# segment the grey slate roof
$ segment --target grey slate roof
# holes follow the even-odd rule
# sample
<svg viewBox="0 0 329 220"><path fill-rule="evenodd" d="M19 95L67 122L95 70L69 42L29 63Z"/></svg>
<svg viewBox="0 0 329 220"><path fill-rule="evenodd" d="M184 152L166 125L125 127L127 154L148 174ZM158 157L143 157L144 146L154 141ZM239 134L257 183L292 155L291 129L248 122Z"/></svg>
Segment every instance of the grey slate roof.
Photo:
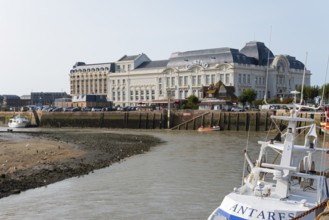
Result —
<svg viewBox="0 0 329 220"><path fill-rule="evenodd" d="M202 61L204 63L211 64L232 63L251 64L255 64L255 60L245 55L240 53L237 49L229 48L225 47L227 48L221 48L201 50L182 52L173 53L170 58L168 65L168 67L183 66L187 65L196 60Z"/></svg>
<svg viewBox="0 0 329 220"><path fill-rule="evenodd" d="M134 60L139 56L140 56L140 54L138 55L129 55L131 56L124 55L123 57L118 60L119 61L125 61Z"/></svg>
<svg viewBox="0 0 329 220"><path fill-rule="evenodd" d="M166 68L169 61L170 60L156 60L158 61L154 61L144 62L135 69L150 68L162 68L160 67Z"/></svg>
<svg viewBox="0 0 329 220"><path fill-rule="evenodd" d="M297 60L295 59L297 58L287 55L284 56L288 59L288 60L290 64L290 68L303 70L304 69L304 65L301 61Z"/></svg>
<svg viewBox="0 0 329 220"><path fill-rule="evenodd" d="M254 58L255 64L256 65L266 66L268 62L268 59L273 60L274 56L272 52L266 47L264 43L254 41L246 43L245 47L243 47L239 52L251 58Z"/></svg>

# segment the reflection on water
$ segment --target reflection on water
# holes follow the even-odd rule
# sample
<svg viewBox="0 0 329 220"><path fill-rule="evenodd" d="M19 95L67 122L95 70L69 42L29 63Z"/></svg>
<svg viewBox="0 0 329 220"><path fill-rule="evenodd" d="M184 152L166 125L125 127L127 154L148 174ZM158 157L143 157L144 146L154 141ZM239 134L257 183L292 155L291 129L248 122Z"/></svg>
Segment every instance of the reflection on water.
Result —
<svg viewBox="0 0 329 220"><path fill-rule="evenodd" d="M211 212L218 206L224 195L231 191L233 187L241 184L242 169L244 160L243 153L246 144L247 132L219 132L199 133L195 131L135 131L117 130L116 132L151 134L161 138L166 142L143 155L136 155L122 162L79 178L73 178L44 187L24 192L18 195L14 195L0 200L0 219L144 219L206 219ZM264 133L251 133L249 150L255 152L258 148L257 141ZM114 132L111 130L101 130L105 132ZM251 152L253 159L255 154Z"/></svg>

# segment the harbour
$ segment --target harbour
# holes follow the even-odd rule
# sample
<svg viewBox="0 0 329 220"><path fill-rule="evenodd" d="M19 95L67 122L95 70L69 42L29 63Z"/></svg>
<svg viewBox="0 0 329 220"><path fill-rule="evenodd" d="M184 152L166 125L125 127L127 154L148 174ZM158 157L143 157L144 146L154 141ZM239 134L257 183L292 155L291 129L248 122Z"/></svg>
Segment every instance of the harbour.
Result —
<svg viewBox="0 0 329 220"><path fill-rule="evenodd" d="M232 186L240 183L242 174L243 156L247 135L244 131L237 132L205 133L199 133L195 131L174 131L124 130L125 134L148 134L163 139L164 143L141 155L137 155L109 167L81 177L68 179L48 186L26 191L0 200L1 218L6 219L140 219L206 219L211 211L219 204L226 193L233 191ZM254 143L261 137L263 132L252 132L250 143L251 156L253 156L251 149L259 147ZM122 133L124 131L110 129L105 132L113 132ZM231 172L240 168L241 172Z"/></svg>

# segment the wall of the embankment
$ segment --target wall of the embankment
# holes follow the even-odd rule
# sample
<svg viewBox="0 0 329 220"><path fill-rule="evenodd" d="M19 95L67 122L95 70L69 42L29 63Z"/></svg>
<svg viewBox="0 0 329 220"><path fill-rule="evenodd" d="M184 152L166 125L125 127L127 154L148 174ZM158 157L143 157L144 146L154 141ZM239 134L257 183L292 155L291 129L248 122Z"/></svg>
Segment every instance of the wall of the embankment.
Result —
<svg viewBox="0 0 329 220"><path fill-rule="evenodd" d="M172 128L180 130L195 130L201 126L212 126L219 125L222 130L248 130L250 125L250 130L257 131L263 131L274 128L269 117L275 112L271 111L238 112L204 111L198 110L172 110L170 116L170 124L168 124L168 114L166 111L135 111L123 112L119 111L107 112L44 112L40 111L36 112L0 112L0 124L5 127L11 117L16 114L21 114L30 119L32 125L35 125L41 127L82 127L113 128L150 129L164 129L168 128L168 125ZM323 116L321 113L309 114L311 113L303 113L302 117L314 117L317 122L319 122ZM283 111L279 111L275 113L281 115L287 114Z"/></svg>

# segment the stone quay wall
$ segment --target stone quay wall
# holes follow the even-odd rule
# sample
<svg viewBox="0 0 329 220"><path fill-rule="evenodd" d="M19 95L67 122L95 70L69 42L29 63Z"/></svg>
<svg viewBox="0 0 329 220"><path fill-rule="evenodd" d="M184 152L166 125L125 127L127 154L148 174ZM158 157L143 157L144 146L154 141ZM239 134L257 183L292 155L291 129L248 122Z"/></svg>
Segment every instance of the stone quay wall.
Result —
<svg viewBox="0 0 329 220"><path fill-rule="evenodd" d="M288 114L283 111L273 112L275 111L233 112L212 111L198 110L171 110L169 119L170 123L168 123L168 111L131 111L125 112L121 111L103 112L44 112L40 111L36 112L0 112L0 124L5 127L10 118L17 114L23 115L30 119L32 126L47 127L76 127L118 128L141 129L161 129L190 130L196 130L201 126L205 127L220 126L221 130L231 130L236 131L243 130L264 131L275 128L271 121L270 116L274 114L283 115ZM316 122L321 122L325 116L321 113L310 113L304 112L301 117L314 117Z"/></svg>

